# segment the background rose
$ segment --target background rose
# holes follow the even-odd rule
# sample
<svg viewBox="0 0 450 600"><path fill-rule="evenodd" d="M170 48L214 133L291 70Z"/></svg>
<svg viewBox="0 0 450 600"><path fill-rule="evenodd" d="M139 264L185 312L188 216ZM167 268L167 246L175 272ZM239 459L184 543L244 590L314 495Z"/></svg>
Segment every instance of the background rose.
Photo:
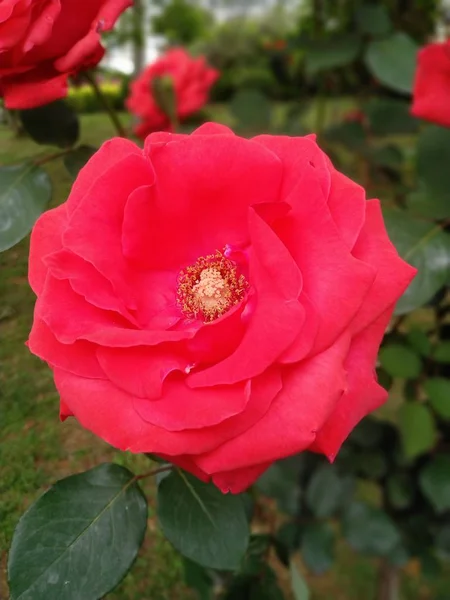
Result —
<svg viewBox="0 0 450 600"><path fill-rule="evenodd" d="M12 109L25 109L45 104L65 96L67 92L67 77L79 70L96 65L103 58L104 51L100 43L100 33L112 28L117 18L126 8L132 4L132 0L91 0L87 3L76 0L3 0L0 7L0 91L4 98L6 107Z"/></svg>
<svg viewBox="0 0 450 600"><path fill-rule="evenodd" d="M209 90L219 76L218 71L208 66L203 56L194 60L183 48L171 49L160 58L146 68L138 78L131 83L131 91L126 103L128 109L140 119L140 123L136 127L135 134L144 139L151 132L159 130L171 130L171 124L169 118L159 107L152 94L152 83L155 78L171 77L176 99L176 111L178 119L182 120L200 109L208 100Z"/></svg>
<svg viewBox="0 0 450 600"><path fill-rule="evenodd" d="M226 491L238 492L246 488L275 460L309 448L333 458L356 422L384 401L387 393L377 384L374 369L378 348L395 303L414 276L414 270L401 260L386 235L378 200L366 201L363 189L336 171L312 138L259 137L250 141L233 135L226 127L207 124L190 136L155 134L147 138L144 151L123 138L107 142L81 172L66 203L42 216L33 230L30 260L30 282L38 297L29 348L52 366L60 395L62 418L74 414L80 423L119 449L159 454ZM221 267L226 276L218 283L211 275ZM198 301L198 319L192 315L192 301ZM199 267L209 254L206 275Z"/></svg>
<svg viewBox="0 0 450 600"><path fill-rule="evenodd" d="M450 107L449 103L450 91L450 42L426 45L419 53L415 79L413 97L412 114L417 117L446 126L450 126Z"/></svg>

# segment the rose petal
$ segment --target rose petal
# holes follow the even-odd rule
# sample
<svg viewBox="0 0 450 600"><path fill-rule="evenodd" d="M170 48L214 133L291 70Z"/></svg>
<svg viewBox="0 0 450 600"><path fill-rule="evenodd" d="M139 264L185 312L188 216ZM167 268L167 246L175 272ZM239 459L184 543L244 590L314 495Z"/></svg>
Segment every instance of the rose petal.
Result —
<svg viewBox="0 0 450 600"><path fill-rule="evenodd" d="M199 257L211 254L227 245L240 246L248 240L248 207L254 204L272 202L277 199L282 172L281 163L274 155L259 145L235 136L225 135L200 136L190 137L160 147L151 155L157 177L151 208L152 219L148 232L148 240L145 254L147 268L168 269L179 269L195 262ZM171 243L175 237L177 244Z"/></svg>
<svg viewBox="0 0 450 600"><path fill-rule="evenodd" d="M162 394L163 382L168 375L175 370L185 372L189 365L189 360L179 348L174 348L169 344L152 347L119 348L97 347L97 357L103 370L110 381L119 388L138 398L153 400L160 398ZM150 420L155 424L160 424Z"/></svg>
<svg viewBox="0 0 450 600"><path fill-rule="evenodd" d="M334 342L350 324L363 302L376 276L376 272L373 267L354 258L343 240L327 208L326 202L318 185L314 168L303 169L303 176L287 201L294 207L285 218L276 223L274 227L299 266L303 277L303 289L320 317L319 328L311 353L320 352Z"/></svg>
<svg viewBox="0 0 450 600"><path fill-rule="evenodd" d="M31 235L30 246L29 269L28 275L30 286L36 295L40 295L43 289L48 270L43 260L48 255L58 250L62 247L62 233L67 223L67 216L65 203L57 208L48 211L42 214L34 225Z"/></svg>
<svg viewBox="0 0 450 600"><path fill-rule="evenodd" d="M367 201L366 218L364 226L352 252L355 257L374 267L377 272L376 277L352 325L353 331L358 332L365 328L381 314L386 311L388 307L402 295L417 272L417 269L413 268L400 258L396 249L388 237L384 223L380 204L378 200Z"/></svg>
<svg viewBox="0 0 450 600"><path fill-rule="evenodd" d="M139 416L133 405L133 398L105 380L97 380L78 377L56 368L54 374L56 386L60 394L66 415L73 414L82 425L112 445L122 450L129 450L137 453L144 452L172 456L188 454L196 454L210 450L236 435L242 433L260 419L267 411L273 399L281 388L281 380L277 371L272 369L252 382L252 392L247 408L240 414L225 421L217 426L202 429L171 432L148 423ZM232 462L227 467L232 468Z"/></svg>
<svg viewBox="0 0 450 600"><path fill-rule="evenodd" d="M302 284L301 273L287 250L272 230L255 211L251 209L249 218L252 243L250 255L250 280L256 291L256 304L241 342L232 355L204 371L192 373L188 378L188 384L192 387L202 387L228 383L233 383L256 376L277 360L281 353L291 345L303 325L304 313L297 300L301 290Z"/></svg>
<svg viewBox="0 0 450 600"><path fill-rule="evenodd" d="M96 349L95 345L85 341L77 341L73 344L62 344L55 337L47 325L40 318L35 318L32 327L27 344L31 352L47 362L52 366L86 378L93 378L104 379L105 375L98 362L95 351Z"/></svg>
<svg viewBox="0 0 450 600"><path fill-rule="evenodd" d="M249 401L251 390L251 381L225 386L216 386L199 390L193 390L188 387L183 379L175 378L168 378L163 385L164 391L161 399L154 401L134 397L134 406L140 417L146 421L169 431L182 431L192 429L200 429L217 425L230 418L240 414L244 411Z"/></svg>
<svg viewBox="0 0 450 600"><path fill-rule="evenodd" d="M349 347L349 337L346 333L332 346L324 352L289 369L283 377L283 388L271 405L270 410L250 429L243 434L234 438L206 454L196 458L197 465L207 473L214 474L232 469L250 467L298 453L311 445L317 432L331 413L333 409L346 387L344 363Z"/></svg>
<svg viewBox="0 0 450 600"><path fill-rule="evenodd" d="M388 394L376 381L375 366L378 350L395 306L391 306L373 323L353 339L345 365L348 375L348 389L342 396L328 419L319 431L315 440L310 449L325 454L332 462L345 439L362 418L380 406L386 401Z"/></svg>
<svg viewBox="0 0 450 600"><path fill-rule="evenodd" d="M136 308L136 300L127 280L128 266L122 253L121 236L124 208L129 195L138 187L151 184L154 180L154 173L150 162L142 156L130 154L101 175L80 202L71 216L68 226L63 235L63 245L92 264L112 284L116 294L124 301L128 308L132 309Z"/></svg>

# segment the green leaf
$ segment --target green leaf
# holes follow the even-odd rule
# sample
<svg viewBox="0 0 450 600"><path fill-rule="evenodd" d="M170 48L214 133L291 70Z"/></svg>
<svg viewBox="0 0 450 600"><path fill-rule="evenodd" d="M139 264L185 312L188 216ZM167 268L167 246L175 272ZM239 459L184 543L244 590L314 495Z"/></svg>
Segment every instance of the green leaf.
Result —
<svg viewBox="0 0 450 600"><path fill-rule="evenodd" d="M355 15L356 25L361 33L376 37L385 36L392 30L392 23L390 19L389 14L385 6L376 4L369 4L367 3L357 8Z"/></svg>
<svg viewBox="0 0 450 600"><path fill-rule="evenodd" d="M386 458L380 449L372 449L370 450L361 450L355 457L355 462L358 467L359 472L360 472L370 479L381 479L386 473L388 467Z"/></svg>
<svg viewBox="0 0 450 600"><path fill-rule="evenodd" d="M354 152L365 150L366 142L366 133L362 124L360 122L344 122L333 126L327 129L324 133L324 135L329 142L340 144Z"/></svg>
<svg viewBox="0 0 450 600"><path fill-rule="evenodd" d="M311 76L321 72L346 66L355 61L359 53L361 46L361 38L357 35L350 34L322 41L309 43L306 53L305 58L306 73Z"/></svg>
<svg viewBox="0 0 450 600"><path fill-rule="evenodd" d="M431 352L431 342L427 333L420 329L416 327L412 327L407 333L407 340L411 347L419 354L425 357L430 356Z"/></svg>
<svg viewBox="0 0 450 600"><path fill-rule="evenodd" d="M438 415L446 419L450 419L450 381L445 378L441 378L437 377L426 380L423 386L428 397L429 402Z"/></svg>
<svg viewBox="0 0 450 600"><path fill-rule="evenodd" d="M445 559L448 560L450 557L450 523L443 525L443 527L439 529L435 538L435 545L439 554Z"/></svg>
<svg viewBox="0 0 450 600"><path fill-rule="evenodd" d="M422 363L420 357L412 350L408 347L400 344L391 344L383 347L380 352L379 357L382 366L391 376L410 379L414 379L420 375L422 368Z"/></svg>
<svg viewBox="0 0 450 600"><path fill-rule="evenodd" d="M269 128L271 123L271 106L270 102L264 94L258 90L244 89L235 94L231 101L230 108L231 112L238 122L238 128L243 131L256 133Z"/></svg>
<svg viewBox="0 0 450 600"><path fill-rule="evenodd" d="M447 283L450 270L450 235L444 232L440 226L424 222L411 217L403 211L392 209L385 209L384 214L386 226L390 237L401 256L409 263L418 269L418 273L396 306L396 314L405 314L425 304Z"/></svg>
<svg viewBox="0 0 450 600"><path fill-rule="evenodd" d="M91 146L85 145L81 145L68 154L64 156L63 163L64 161L64 165L71 176L74 180L78 176L79 172L94 154L96 153L97 149Z"/></svg>
<svg viewBox="0 0 450 600"><path fill-rule="evenodd" d="M387 556L395 547L400 541L400 534L395 525L388 515L382 511L361 503L352 503L349 507L344 516L343 523L343 532L345 537L352 548L359 552L381 556Z"/></svg>
<svg viewBox="0 0 450 600"><path fill-rule="evenodd" d="M377 136L389 136L397 134L408 134L415 133L418 129L418 121L410 115L410 107L409 103L401 100L380 98L376 98L369 101L364 108L369 121L372 133Z"/></svg>
<svg viewBox="0 0 450 600"><path fill-rule="evenodd" d="M298 469L291 469L288 465L282 461L278 461L269 468L258 480L255 485L260 492L269 497L276 499L278 507L284 513L294 516L298 513L301 496L301 489L299 483Z"/></svg>
<svg viewBox="0 0 450 600"><path fill-rule="evenodd" d="M294 597L295 600L309 600L310 597L310 593L306 583L294 561L291 561L290 565L291 585Z"/></svg>
<svg viewBox="0 0 450 600"><path fill-rule="evenodd" d="M438 455L433 458L431 462L422 469L419 475L419 484L423 493L433 506L436 512L440 514L450 509L450 456L444 455Z"/></svg>
<svg viewBox="0 0 450 600"><path fill-rule="evenodd" d="M233 579L229 587L223 596L221 596L222 600L284 600L284 596L278 585L276 575L267 563L263 563L258 576L239 575Z"/></svg>
<svg viewBox="0 0 450 600"><path fill-rule="evenodd" d="M322 522L307 526L302 536L302 540L301 549L302 557L307 567L315 574L319 575L325 573L332 565L334 558L334 534L333 530L329 524Z"/></svg>
<svg viewBox="0 0 450 600"><path fill-rule="evenodd" d="M189 474L177 469L161 482L158 489L158 517L164 533L169 540L183 555L205 567L223 570L233 570L237 568L246 550L249 540L249 529L242 498L238 495L222 494L216 486L204 483Z"/></svg>
<svg viewBox="0 0 450 600"><path fill-rule="evenodd" d="M98 600L118 584L127 572L136 556L145 534L147 518L147 501L130 471L116 464L104 464L85 472L59 481L34 503L22 517L15 531L9 556L8 570L10 585L11 600Z"/></svg>
<svg viewBox="0 0 450 600"><path fill-rule="evenodd" d="M408 562L410 558L410 554L402 542L396 545L393 549L387 556L389 563L394 566L400 568L404 567Z"/></svg>
<svg viewBox="0 0 450 600"><path fill-rule="evenodd" d="M450 214L450 171L448 167L450 160L450 129L435 126L428 126L422 130L418 142L417 165L417 173L420 181L418 196L412 196L412 205L419 203L420 210L421 193L424 200L428 200L430 205L428 213L422 211L425 216L431 216L435 218L447 218Z"/></svg>
<svg viewBox="0 0 450 600"><path fill-rule="evenodd" d="M309 507L317 518L323 518L331 516L339 507L342 490L342 485L336 468L331 465L324 465L316 470L310 480L306 492L306 501Z"/></svg>
<svg viewBox="0 0 450 600"><path fill-rule="evenodd" d="M434 348L432 353L432 357L436 362L445 363L450 363L450 340L446 340L444 341L440 341L438 345Z"/></svg>
<svg viewBox="0 0 450 600"><path fill-rule="evenodd" d="M184 577L186 585L196 591L199 600L212 600L213 583L213 579L206 569L191 560L184 558Z"/></svg>
<svg viewBox="0 0 450 600"><path fill-rule="evenodd" d="M350 435L349 440L350 442L355 444L364 448L372 448L378 446L382 439L384 434L384 425L378 421L370 417L367 417L358 424Z"/></svg>
<svg viewBox="0 0 450 600"><path fill-rule="evenodd" d="M276 533L273 542L279 560L287 567L289 564L290 556L300 547L301 529L297 521L288 521L281 526Z"/></svg>
<svg viewBox="0 0 450 600"><path fill-rule="evenodd" d="M26 110L19 111L20 118L25 129L32 139L39 144L48 145L55 145L61 147L69 147L74 145L78 139L79 135L79 122L76 112L63 100L57 100L46 105Z"/></svg>
<svg viewBox="0 0 450 600"><path fill-rule="evenodd" d="M430 450L435 446L437 435L435 421L428 407L422 404L407 402L400 407L399 412L399 426L403 448L406 457L410 459L414 458Z"/></svg>
<svg viewBox="0 0 450 600"><path fill-rule="evenodd" d="M266 534L253 534L250 538L249 544L242 564L240 568L240 573L242 574L258 576L263 566L265 558L269 549L271 541L270 535Z"/></svg>
<svg viewBox="0 0 450 600"><path fill-rule="evenodd" d="M39 167L30 163L21 165L0 167L0 252L10 248L23 239L31 230L35 222L51 200L52 190L51 180L45 171Z"/></svg>
<svg viewBox="0 0 450 600"><path fill-rule="evenodd" d="M396 473L388 477L386 484L386 491L389 502L394 508L402 510L410 506L414 498L414 486L412 481L408 474L404 473Z"/></svg>
<svg viewBox="0 0 450 600"><path fill-rule="evenodd" d="M410 94L412 90L413 83L416 65L416 59L418 47L414 41L407 35L401 32L395 32L390 36L379 40L375 40L369 43L365 57L365 61L369 70L378 81L389 88L398 92Z"/></svg>

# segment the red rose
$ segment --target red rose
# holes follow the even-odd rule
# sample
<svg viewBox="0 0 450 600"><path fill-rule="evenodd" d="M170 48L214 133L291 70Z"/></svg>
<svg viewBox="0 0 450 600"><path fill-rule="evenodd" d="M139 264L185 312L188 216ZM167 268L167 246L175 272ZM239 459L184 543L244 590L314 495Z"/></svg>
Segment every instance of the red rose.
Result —
<svg viewBox="0 0 450 600"><path fill-rule="evenodd" d="M100 32L110 30L121 13L132 4L132 0L91 0L85 3L78 0L2 0L0 4L0 95L4 96L5 106L10 109L27 109L47 103L66 96L68 76L82 69L96 65L103 58L104 50L100 43Z"/></svg>
<svg viewBox="0 0 450 600"><path fill-rule="evenodd" d="M155 78L161 78L170 77L175 94L177 119L181 120L194 113L207 103L210 89L219 76L219 72L207 65L204 57L193 59L183 48L176 48L169 51L143 71L138 78L131 83L131 92L125 103L128 109L139 118L140 122L135 129L136 135L144 139L149 133L159 130L170 131L172 126L169 117L159 107L152 94L152 85Z"/></svg>
<svg viewBox="0 0 450 600"><path fill-rule="evenodd" d="M31 234L30 283L38 298L28 347L51 365L61 398L61 417L75 416L82 425L120 449L158 454L205 480L210 478L223 491L243 491L275 460L309 448L333 458L352 428L367 414L385 401L387 392L377 384L374 368L377 352L395 304L416 272L400 258L386 234L378 200L366 201L363 189L335 170L312 137L298 138L260 136L247 141L220 125L206 124L189 136L160 133L148 136L144 151L125 139L113 139L104 145L81 172L66 203L42 215Z"/></svg>
<svg viewBox="0 0 450 600"><path fill-rule="evenodd" d="M445 126L450 126L450 42L430 44L419 51L417 68L415 78L413 97L412 114L417 117Z"/></svg>

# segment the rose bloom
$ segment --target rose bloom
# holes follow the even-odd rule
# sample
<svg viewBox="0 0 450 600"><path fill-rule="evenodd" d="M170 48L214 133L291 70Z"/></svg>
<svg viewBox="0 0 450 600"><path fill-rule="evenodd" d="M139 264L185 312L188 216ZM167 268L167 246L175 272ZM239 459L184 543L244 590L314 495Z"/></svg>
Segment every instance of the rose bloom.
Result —
<svg viewBox="0 0 450 600"><path fill-rule="evenodd" d="M29 343L30 350L50 364L61 399L61 417L75 416L82 425L119 449L157 454L205 480L211 480L224 492L241 492L275 461L307 449L323 453L332 460L355 424L386 400L387 392L377 384L375 369L377 352L395 304L416 272L400 258L386 233L378 200L366 201L364 190L336 170L312 137L289 138L264 135L247 141L221 125L205 124L189 136L157 133L147 137L144 151L124 138L106 142L79 174L67 202L41 216L32 232L29 279L38 298Z"/></svg>
<svg viewBox="0 0 450 600"><path fill-rule="evenodd" d="M105 54L100 42L100 32L110 30L121 13L132 4L132 0L91 0L85 3L78 0L0 0L0 95L4 97L5 106L10 109L26 109L45 104L66 96L68 76L86 68L96 65Z"/></svg>
<svg viewBox="0 0 450 600"><path fill-rule="evenodd" d="M418 62L415 77L413 96L412 114L419 118L445 126L450 127L450 42L430 44L421 49L418 54Z"/></svg>
<svg viewBox="0 0 450 600"><path fill-rule="evenodd" d="M126 101L126 105L129 111L138 117L139 123L135 129L136 135L144 139L148 134L157 131L171 131L172 125L169 118L158 105L152 93L152 85L155 78L170 78L175 94L177 119L182 120L202 108L208 101L210 89L219 76L219 72L207 65L204 57L193 59L183 48L176 48L169 51L145 69L131 84L130 94Z"/></svg>

